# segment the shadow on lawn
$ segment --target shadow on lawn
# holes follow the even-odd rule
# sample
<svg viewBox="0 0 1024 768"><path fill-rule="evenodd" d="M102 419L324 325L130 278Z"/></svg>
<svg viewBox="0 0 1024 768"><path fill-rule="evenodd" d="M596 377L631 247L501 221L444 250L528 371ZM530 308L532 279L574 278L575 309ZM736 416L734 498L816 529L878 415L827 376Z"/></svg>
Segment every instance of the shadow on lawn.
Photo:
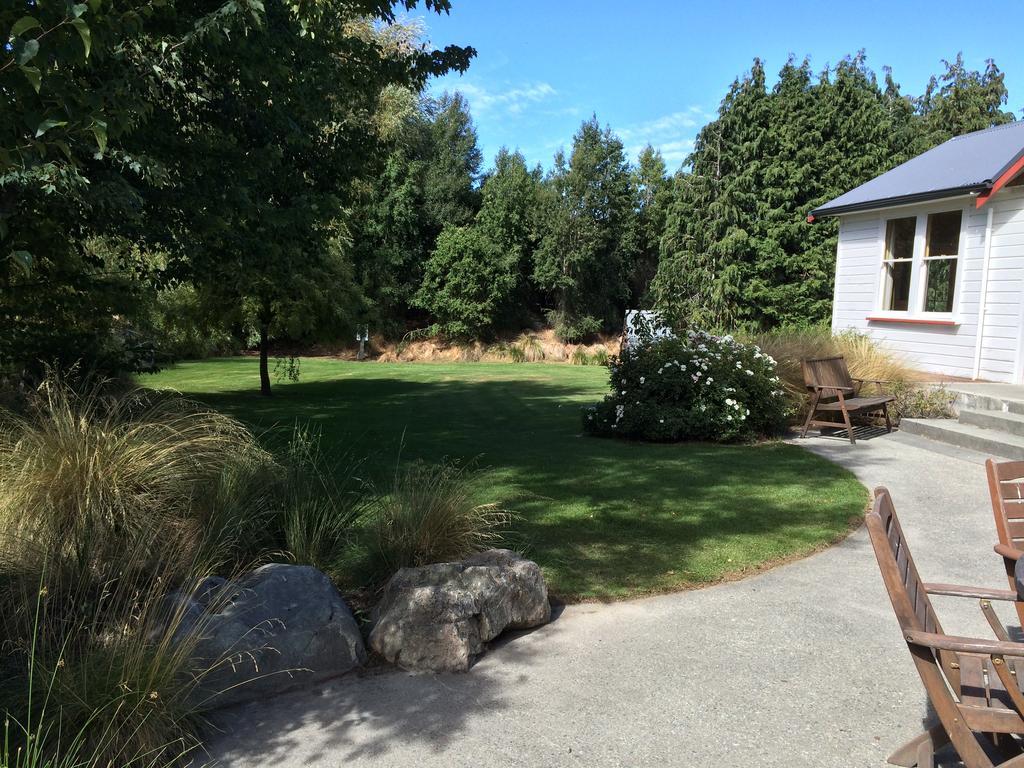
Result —
<svg viewBox="0 0 1024 768"><path fill-rule="evenodd" d="M523 637L521 633L498 642L468 674L413 675L393 668L373 669L336 679L307 690L225 710L213 717L220 733L207 740L210 757L226 768L259 766L342 765L355 760L384 760L393 751L398 764L413 765L417 750L443 752L458 741L473 718L512 711L504 693L530 681L525 671L559 630L556 621L528 634L543 634L542 638Z"/></svg>
<svg viewBox="0 0 1024 768"><path fill-rule="evenodd" d="M849 490L837 489L850 476L838 467L789 445L735 446L645 444L581 436L580 410L588 393L570 383L515 376L518 367L509 365L509 377L418 379L430 369L415 366L383 376L347 377L278 386L275 398L266 399L251 391L189 393L266 431L268 442L282 441L296 421L313 423L322 430L324 443L370 457L367 470L376 480L386 479L398 458L437 461L447 457L474 461L487 472L488 501L501 501L521 514L517 542L550 573L559 597L608 596L714 581L720 574L807 549L843 535L851 517L862 513L862 499L851 505ZM680 563L695 562L693 571L679 571Z"/></svg>

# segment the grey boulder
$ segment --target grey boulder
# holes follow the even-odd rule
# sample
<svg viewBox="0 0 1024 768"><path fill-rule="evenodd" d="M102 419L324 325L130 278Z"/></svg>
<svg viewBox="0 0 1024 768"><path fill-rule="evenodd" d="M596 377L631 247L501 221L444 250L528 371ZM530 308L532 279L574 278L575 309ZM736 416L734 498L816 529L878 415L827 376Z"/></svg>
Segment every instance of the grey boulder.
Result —
<svg viewBox="0 0 1024 768"><path fill-rule="evenodd" d="M192 699L205 708L226 706L340 675L363 664L366 658L365 642L350 610L326 575L312 567L270 563L234 581L207 580L189 597L180 614L184 617L175 633L179 642L186 642L198 680Z"/></svg>
<svg viewBox="0 0 1024 768"><path fill-rule="evenodd" d="M370 646L387 660L412 671L466 671L488 642L507 629L525 629L543 624L550 620L551 611L545 581L538 565L508 550L488 550L460 562L401 569L387 583L381 600L374 611L374 623L369 638Z"/></svg>

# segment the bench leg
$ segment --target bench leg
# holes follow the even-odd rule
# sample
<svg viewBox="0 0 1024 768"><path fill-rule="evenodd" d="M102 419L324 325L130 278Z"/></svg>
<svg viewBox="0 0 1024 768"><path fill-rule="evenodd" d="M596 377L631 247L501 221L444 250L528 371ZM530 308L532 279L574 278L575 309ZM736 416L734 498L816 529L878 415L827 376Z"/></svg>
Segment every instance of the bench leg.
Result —
<svg viewBox="0 0 1024 768"><path fill-rule="evenodd" d="M816 391L809 406L807 418L805 420L800 438L805 438L810 424L816 411L817 405L820 399L820 393Z"/></svg>
<svg viewBox="0 0 1024 768"><path fill-rule="evenodd" d="M886 424L887 432L892 433L892 426L889 413L888 406L888 402L883 405L883 412Z"/></svg>
<svg viewBox="0 0 1024 768"><path fill-rule="evenodd" d="M849 414L845 407L842 407L842 413L850 443L855 445L856 441L854 435L853 428Z"/></svg>

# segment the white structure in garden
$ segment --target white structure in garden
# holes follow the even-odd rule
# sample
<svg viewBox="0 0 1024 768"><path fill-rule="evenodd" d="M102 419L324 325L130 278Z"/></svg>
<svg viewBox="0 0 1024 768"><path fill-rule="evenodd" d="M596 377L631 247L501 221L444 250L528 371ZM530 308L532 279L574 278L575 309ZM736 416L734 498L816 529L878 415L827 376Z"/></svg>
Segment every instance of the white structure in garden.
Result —
<svg viewBox="0 0 1024 768"><path fill-rule="evenodd" d="M808 220L834 215L840 219L832 324L835 331L851 329L867 333L921 369L946 375L1024 384L1024 121L958 136L813 210Z"/></svg>

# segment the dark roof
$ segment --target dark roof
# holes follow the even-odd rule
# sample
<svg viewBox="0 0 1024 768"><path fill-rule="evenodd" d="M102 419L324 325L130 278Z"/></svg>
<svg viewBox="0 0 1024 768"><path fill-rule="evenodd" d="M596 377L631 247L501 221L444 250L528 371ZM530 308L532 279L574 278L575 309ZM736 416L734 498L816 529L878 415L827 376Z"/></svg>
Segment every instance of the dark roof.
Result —
<svg viewBox="0 0 1024 768"><path fill-rule="evenodd" d="M1024 154L1024 121L1019 121L955 137L811 211L812 216L826 216L943 198L985 191Z"/></svg>

